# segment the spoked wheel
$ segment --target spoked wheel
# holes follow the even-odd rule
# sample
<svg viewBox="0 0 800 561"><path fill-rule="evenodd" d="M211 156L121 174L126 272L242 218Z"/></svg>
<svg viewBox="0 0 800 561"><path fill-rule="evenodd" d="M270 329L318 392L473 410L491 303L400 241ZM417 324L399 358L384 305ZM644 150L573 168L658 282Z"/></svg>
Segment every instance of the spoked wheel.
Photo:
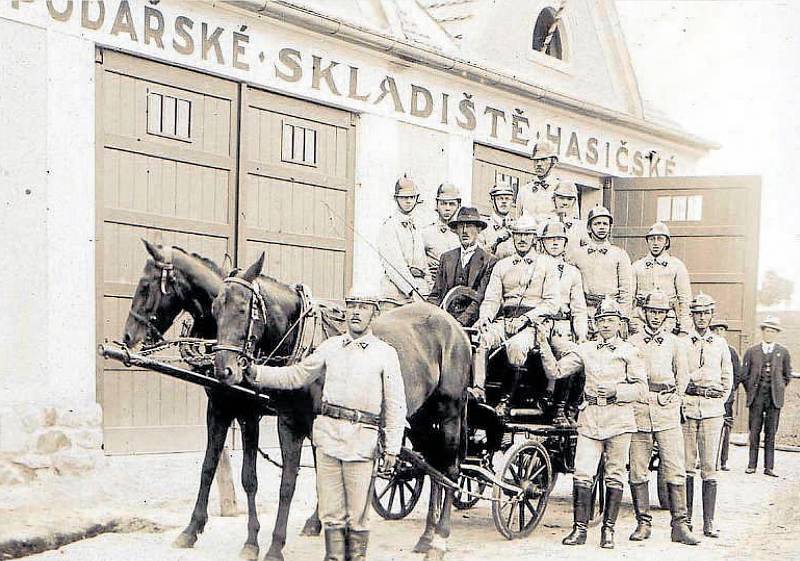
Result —
<svg viewBox="0 0 800 561"><path fill-rule="evenodd" d="M409 463L398 458L395 469L390 477L379 474L375 479L373 496L371 501L375 510L382 518L390 520L400 520L412 512L421 495L424 482L424 473L422 473Z"/></svg>
<svg viewBox="0 0 800 561"><path fill-rule="evenodd" d="M458 479L459 489L454 492L453 503L456 509L465 510L472 508L480 501L480 497L475 496L472 494L482 495L486 488L487 484L482 481L479 482L461 473ZM471 493L466 495L465 491Z"/></svg>
<svg viewBox="0 0 800 561"><path fill-rule="evenodd" d="M601 460L598 466L597 472L593 482L590 510L590 526L596 526L602 519L605 506L605 492L606 488L604 479L605 473L604 464L604 460Z"/></svg>
<svg viewBox="0 0 800 561"><path fill-rule="evenodd" d="M508 485L518 488L518 493L495 484L493 488L492 514L497 530L508 539L522 538L531 534L541 520L546 509L553 480L553 472L548 452L539 442L528 440L515 445L507 451L496 477Z"/></svg>

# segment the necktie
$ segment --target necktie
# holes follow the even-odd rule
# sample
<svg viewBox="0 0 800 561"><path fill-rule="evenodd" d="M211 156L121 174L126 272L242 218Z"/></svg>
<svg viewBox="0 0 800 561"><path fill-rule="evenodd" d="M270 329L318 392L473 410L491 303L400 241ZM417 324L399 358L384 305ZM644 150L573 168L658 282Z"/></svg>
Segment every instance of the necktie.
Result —
<svg viewBox="0 0 800 561"><path fill-rule="evenodd" d="M599 253L604 255L607 254L608 250L607 248L593 248L591 247L587 249L587 254L591 254L595 252L599 252Z"/></svg>
<svg viewBox="0 0 800 561"><path fill-rule="evenodd" d="M616 347L613 344L609 343L598 343L597 345L597 349L600 350L605 347L609 349L610 351L614 351Z"/></svg>

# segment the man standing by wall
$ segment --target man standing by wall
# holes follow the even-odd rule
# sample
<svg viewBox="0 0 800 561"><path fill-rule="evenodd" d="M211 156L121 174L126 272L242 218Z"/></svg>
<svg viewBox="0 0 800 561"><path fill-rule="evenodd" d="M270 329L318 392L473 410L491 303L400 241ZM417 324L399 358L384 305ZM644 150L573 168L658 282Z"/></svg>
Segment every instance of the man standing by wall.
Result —
<svg viewBox="0 0 800 561"><path fill-rule="evenodd" d="M394 197L397 209L384 222L378 235L378 245L385 272L381 285L381 307L393 307L424 299L430 291L430 278L421 229L418 228L413 215L413 211L419 202L419 193L416 185L410 178L403 176L395 184Z"/></svg>
<svg viewBox="0 0 800 561"><path fill-rule="evenodd" d="M747 403L749 410L749 421L750 439L749 462L745 473L753 473L756 471L762 426L764 433L764 473L769 476L778 477L774 470L774 447L781 409L784 403L785 386L791 381L791 362L788 350L774 341L781 330L780 319L774 316L768 316L760 325L762 336L762 342L748 349L744 356L742 369L745 386L747 390Z"/></svg>
<svg viewBox="0 0 800 561"><path fill-rule="evenodd" d="M370 325L379 312L376 298L352 292L346 297L348 333L330 338L323 342L316 351L297 364L285 367L249 366L247 379L257 388L297 389L308 385L325 375L321 411L313 423L312 439L316 447L317 490L319 501L319 515L325 530L326 561L365 561L369 534L368 526L373 473L379 446L379 431L382 427L385 438L384 471L392 471L401 447L407 411L405 392L396 349L373 335Z"/></svg>
<svg viewBox="0 0 800 561"><path fill-rule="evenodd" d="M733 370L733 384L731 393L725 403L725 411L724 424L720 454L720 470L725 471L730 471L727 463L729 456L730 434L734 421L734 407L737 390L740 384L744 385L741 364L738 354L734 347L729 345ZM728 323L723 319L714 318L709 327L715 334L727 340L726 335L728 328Z"/></svg>

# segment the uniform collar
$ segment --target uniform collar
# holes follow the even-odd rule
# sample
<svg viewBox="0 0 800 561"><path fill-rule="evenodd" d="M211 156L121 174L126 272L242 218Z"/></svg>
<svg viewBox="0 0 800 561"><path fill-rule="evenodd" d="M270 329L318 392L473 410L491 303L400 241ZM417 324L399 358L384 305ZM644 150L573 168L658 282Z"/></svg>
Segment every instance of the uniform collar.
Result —
<svg viewBox="0 0 800 561"><path fill-rule="evenodd" d="M524 262L529 265L535 261L536 255L533 249L530 249L526 254L521 256L517 253L514 254L512 264L516 265L522 262Z"/></svg>
<svg viewBox="0 0 800 561"><path fill-rule="evenodd" d="M708 328L705 333L702 337L697 330L693 328L690 334L690 339L692 343L696 343L702 340L708 343L712 343L714 340L714 335Z"/></svg>
<svg viewBox="0 0 800 561"><path fill-rule="evenodd" d="M648 268L653 268L657 266L665 267L669 266L670 256L667 251L663 251L657 258L651 254L649 254L645 261L645 266Z"/></svg>
<svg viewBox="0 0 800 561"><path fill-rule="evenodd" d="M440 217L435 225L436 225L437 229L443 234L448 232L451 231L451 230L447 222L442 221Z"/></svg>
<svg viewBox="0 0 800 561"><path fill-rule="evenodd" d="M597 342L597 349L599 350L606 347L613 351L619 346L620 342L619 337L614 337L610 339L605 341L600 338Z"/></svg>
<svg viewBox="0 0 800 561"><path fill-rule="evenodd" d="M603 254L607 254L611 246L610 242L607 239L601 242L598 242L594 240L587 244L587 248L586 250L588 254L592 254L596 252Z"/></svg>
<svg viewBox="0 0 800 561"><path fill-rule="evenodd" d="M643 338L645 343L649 343L653 341L659 345L663 343L664 339L664 334L661 328L653 331L647 326L645 326L643 332Z"/></svg>
<svg viewBox="0 0 800 561"><path fill-rule="evenodd" d="M497 230L507 226L507 224L510 220L510 218L507 214L505 217L501 216L495 212L493 212L489 219L491 222L495 230Z"/></svg>
<svg viewBox="0 0 800 561"><path fill-rule="evenodd" d="M343 336L342 345L344 347L348 347L351 343L355 343L364 350L371 344L378 340L376 336L373 334L370 328L365 334L357 338L353 339L349 333Z"/></svg>

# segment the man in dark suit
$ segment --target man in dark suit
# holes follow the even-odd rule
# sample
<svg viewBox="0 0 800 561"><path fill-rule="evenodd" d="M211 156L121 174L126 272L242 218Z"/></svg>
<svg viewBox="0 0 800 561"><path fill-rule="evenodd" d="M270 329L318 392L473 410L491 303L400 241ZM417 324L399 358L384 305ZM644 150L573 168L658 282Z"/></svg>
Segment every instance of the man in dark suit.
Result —
<svg viewBox="0 0 800 561"><path fill-rule="evenodd" d="M484 299L485 293L492 271L497 259L478 246L478 235L488 224L482 219L477 209L473 207L461 207L457 215L449 222L449 226L458 234L461 247L442 253L434 286L427 300L439 307L447 297L444 308L449 312L465 327L472 326L478 318L479 308ZM472 393L480 401L485 401L485 366L475 368Z"/></svg>
<svg viewBox="0 0 800 561"><path fill-rule="evenodd" d="M764 431L764 474L777 478L773 470L774 466L774 443L779 421L780 411L783 406L785 389L791 378L791 364L788 349L774 342L781 329L780 319L769 315L760 325L762 336L762 342L748 349L743 358L743 376L747 394L747 404L749 408L750 450L747 473L754 473L756 469L762 426Z"/></svg>
<svg viewBox="0 0 800 561"><path fill-rule="evenodd" d="M737 352L734 347L729 345L733 370L733 383L730 395L725 403L725 413L720 454L720 469L724 471L729 471L727 464L729 453L730 432L733 426L734 418L733 408L738 387L740 384L744 386L744 382L742 378L742 370L740 360ZM725 339L729 327L727 321L723 319L716 318L710 323L709 327L715 334Z"/></svg>
<svg viewBox="0 0 800 561"><path fill-rule="evenodd" d="M440 305L451 290L456 287L465 287L460 296L470 302L456 311L453 306L447 305L447 308L463 326L471 326L477 319L480 304L483 300L485 292L496 258L478 246L477 241L479 232L486 228L487 224L480 216L475 207L462 207L457 214L449 223L450 228L454 230L460 239L461 247L442 253L437 275L433 289L427 300L436 305Z"/></svg>

